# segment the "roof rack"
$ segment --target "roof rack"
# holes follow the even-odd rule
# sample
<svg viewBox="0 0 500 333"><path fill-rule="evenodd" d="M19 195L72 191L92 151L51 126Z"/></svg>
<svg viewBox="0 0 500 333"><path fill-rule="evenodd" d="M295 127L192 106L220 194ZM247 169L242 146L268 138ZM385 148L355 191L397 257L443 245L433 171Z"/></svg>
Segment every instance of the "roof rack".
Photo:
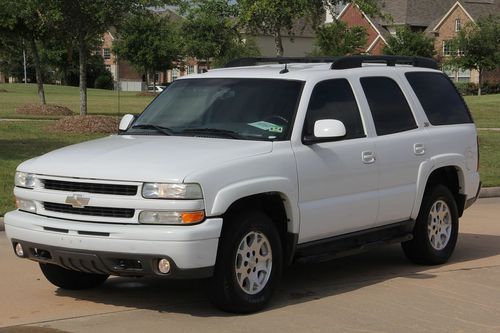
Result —
<svg viewBox="0 0 500 333"><path fill-rule="evenodd" d="M330 63L339 57L248 57L246 58L240 58L229 61L224 67L227 68L234 67L253 66L265 64L277 64L300 63Z"/></svg>
<svg viewBox="0 0 500 333"><path fill-rule="evenodd" d="M368 64L386 64L387 66L404 65L410 65L414 67L421 67L434 69L438 69L438 64L434 59L414 56L399 56L385 55L381 56L363 55L357 55L355 56L351 56L339 57L332 62L331 69L346 69L353 68L362 67L363 63Z"/></svg>
<svg viewBox="0 0 500 333"><path fill-rule="evenodd" d="M438 69L438 64L434 59L414 56L396 56L386 55L382 56L362 55L355 55L353 56L331 57L254 57L240 58L230 61L224 66L225 68L251 66L266 64L310 63L332 63L331 68L332 70L356 68L360 67L364 64L386 64L387 66L404 65L410 65L416 67L420 67L434 69Z"/></svg>

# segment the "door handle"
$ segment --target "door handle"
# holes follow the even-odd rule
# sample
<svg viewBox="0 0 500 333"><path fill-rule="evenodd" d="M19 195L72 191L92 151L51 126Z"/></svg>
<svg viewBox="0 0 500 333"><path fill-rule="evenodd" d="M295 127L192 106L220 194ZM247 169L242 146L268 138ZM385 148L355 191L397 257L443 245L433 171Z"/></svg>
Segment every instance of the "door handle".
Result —
<svg viewBox="0 0 500 333"><path fill-rule="evenodd" d="M418 156L421 156L425 154L425 148L424 144L419 143L415 143L413 146L414 154Z"/></svg>
<svg viewBox="0 0 500 333"><path fill-rule="evenodd" d="M362 154L362 159L363 163L367 164L371 164L375 162L376 160L375 153L370 151L363 151Z"/></svg>

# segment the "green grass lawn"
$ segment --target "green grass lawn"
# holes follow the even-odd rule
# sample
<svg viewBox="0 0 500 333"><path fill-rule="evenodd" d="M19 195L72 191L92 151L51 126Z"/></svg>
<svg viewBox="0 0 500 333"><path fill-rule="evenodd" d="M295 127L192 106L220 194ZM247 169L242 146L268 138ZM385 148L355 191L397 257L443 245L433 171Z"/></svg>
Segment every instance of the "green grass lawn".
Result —
<svg viewBox="0 0 500 333"><path fill-rule="evenodd" d="M97 89L88 89L88 112L91 114L115 115L129 113L140 113L153 98L149 96L137 96L137 92L120 92L120 110L118 110L118 95L116 91ZM26 103L38 103L37 86L34 84L0 84L0 89L4 89L8 92L0 92L0 118L35 118L32 116L19 115L14 112L16 108ZM51 85L45 85L45 91L47 103L65 106L71 109L75 114L79 114L79 88L75 87Z"/></svg>
<svg viewBox="0 0 500 333"><path fill-rule="evenodd" d="M465 98L466 102L470 109L477 127L480 128L500 128L500 94L491 94L493 95L475 96L466 96Z"/></svg>
<svg viewBox="0 0 500 333"><path fill-rule="evenodd" d="M15 122L9 121L0 122L0 216L3 216L5 212L14 208L14 201L12 192L15 169L22 162L33 157L37 156L61 147L87 140L103 136L94 134L92 135L64 134L52 132L46 129L48 122L32 121Z"/></svg>

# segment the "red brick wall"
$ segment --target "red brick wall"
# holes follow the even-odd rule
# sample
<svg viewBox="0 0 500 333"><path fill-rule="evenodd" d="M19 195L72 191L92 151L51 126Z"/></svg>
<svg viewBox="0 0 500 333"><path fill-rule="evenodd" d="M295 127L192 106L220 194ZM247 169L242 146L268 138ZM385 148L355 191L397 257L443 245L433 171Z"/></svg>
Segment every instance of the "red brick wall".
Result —
<svg viewBox="0 0 500 333"><path fill-rule="evenodd" d="M373 27L364 16L357 6L349 5L344 11L340 19L346 23L349 27L356 26L364 26L368 34L367 42L364 49L366 49L371 45L378 35L377 31Z"/></svg>
<svg viewBox="0 0 500 333"><path fill-rule="evenodd" d="M380 38L372 48L369 52L369 54L374 55L381 55L384 53L382 52L385 45L384 41Z"/></svg>

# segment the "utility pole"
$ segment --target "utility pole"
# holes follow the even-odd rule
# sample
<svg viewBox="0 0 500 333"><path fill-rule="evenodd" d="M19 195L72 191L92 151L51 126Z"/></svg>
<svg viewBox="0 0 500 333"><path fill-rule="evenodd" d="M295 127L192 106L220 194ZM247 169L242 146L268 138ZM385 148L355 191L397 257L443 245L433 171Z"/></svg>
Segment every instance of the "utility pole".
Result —
<svg viewBox="0 0 500 333"><path fill-rule="evenodd" d="M27 84L27 72L26 57L26 53L24 49L23 52L23 56L24 72L24 83Z"/></svg>

